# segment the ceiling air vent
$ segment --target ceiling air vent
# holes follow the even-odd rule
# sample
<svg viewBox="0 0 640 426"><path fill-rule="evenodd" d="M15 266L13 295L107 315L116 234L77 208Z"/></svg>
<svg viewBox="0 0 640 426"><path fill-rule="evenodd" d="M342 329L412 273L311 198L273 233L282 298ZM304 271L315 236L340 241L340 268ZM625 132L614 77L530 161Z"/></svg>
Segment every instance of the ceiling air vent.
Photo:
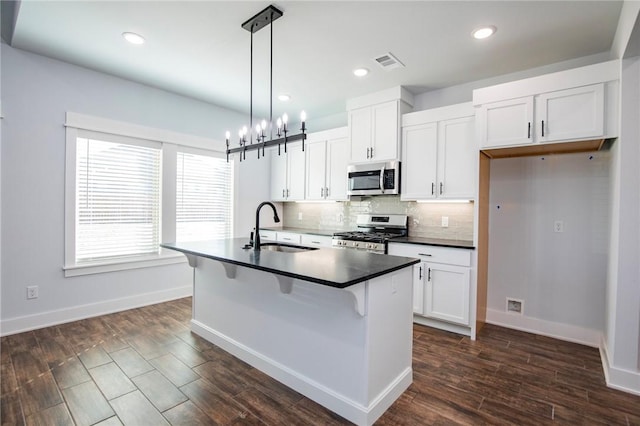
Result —
<svg viewBox="0 0 640 426"><path fill-rule="evenodd" d="M388 52L373 59L384 69L387 70L396 69L394 68L404 67L404 64L399 61L394 55Z"/></svg>

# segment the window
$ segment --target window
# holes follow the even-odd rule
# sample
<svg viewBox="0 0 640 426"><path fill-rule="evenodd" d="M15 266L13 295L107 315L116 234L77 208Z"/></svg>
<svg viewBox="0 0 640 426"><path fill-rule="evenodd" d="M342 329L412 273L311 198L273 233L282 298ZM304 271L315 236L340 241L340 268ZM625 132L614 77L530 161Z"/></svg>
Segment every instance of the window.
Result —
<svg viewBox="0 0 640 426"><path fill-rule="evenodd" d="M120 257L158 253L160 240L160 149L156 148L79 137L77 141L76 162L76 240L75 263Z"/></svg>
<svg viewBox="0 0 640 426"><path fill-rule="evenodd" d="M66 123L65 220L65 263L63 267L66 277L186 262L185 256L177 252L160 248L160 242L183 241L232 237L233 185L233 161L226 162L224 142L75 113L67 112Z"/></svg>
<svg viewBox="0 0 640 426"><path fill-rule="evenodd" d="M231 163L227 163L226 158L218 158L208 155L200 155L187 152L177 152L176 212L176 241L188 241L208 239L229 238L232 233L232 188L230 184L233 173Z"/></svg>

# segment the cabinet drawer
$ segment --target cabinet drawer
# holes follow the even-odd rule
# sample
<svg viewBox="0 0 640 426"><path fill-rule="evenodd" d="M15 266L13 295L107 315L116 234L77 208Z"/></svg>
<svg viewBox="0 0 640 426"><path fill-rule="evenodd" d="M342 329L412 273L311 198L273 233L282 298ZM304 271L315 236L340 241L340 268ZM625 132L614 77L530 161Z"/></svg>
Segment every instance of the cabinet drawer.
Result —
<svg viewBox="0 0 640 426"><path fill-rule="evenodd" d="M261 241L268 241L266 240L272 241L276 241L276 231L266 230L260 230L259 234L260 236Z"/></svg>
<svg viewBox="0 0 640 426"><path fill-rule="evenodd" d="M297 244L299 245L301 241L300 234L295 233L283 232L277 232L277 241L280 242L292 244Z"/></svg>
<svg viewBox="0 0 640 426"><path fill-rule="evenodd" d="M315 235L309 234L301 234L301 245L305 246L314 247L332 247L332 237L328 236Z"/></svg>
<svg viewBox="0 0 640 426"><path fill-rule="evenodd" d="M427 262L432 262L463 266L470 266L471 262L471 250L435 246L412 244L394 243L390 243L388 249L389 254L394 255L418 258Z"/></svg>

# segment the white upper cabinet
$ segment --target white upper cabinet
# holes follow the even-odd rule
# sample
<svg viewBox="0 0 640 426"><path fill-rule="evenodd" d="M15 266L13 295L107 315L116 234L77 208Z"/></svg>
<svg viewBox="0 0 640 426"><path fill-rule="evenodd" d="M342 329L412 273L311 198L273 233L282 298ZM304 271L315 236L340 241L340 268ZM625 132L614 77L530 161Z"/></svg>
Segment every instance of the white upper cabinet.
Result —
<svg viewBox="0 0 640 426"><path fill-rule="evenodd" d="M349 157L349 146L346 127L316 133L310 136L306 149L306 175L305 200L317 201L322 200L347 200L347 168Z"/></svg>
<svg viewBox="0 0 640 426"><path fill-rule="evenodd" d="M306 170L306 181L305 200L323 200L324 198L325 185L326 155L326 141L307 143L306 152L307 159Z"/></svg>
<svg viewBox="0 0 640 426"><path fill-rule="evenodd" d="M477 113L480 129L480 143L482 147L496 147L518 145L524 145L533 143L533 133L534 119L533 96L491 103L482 105Z"/></svg>
<svg viewBox="0 0 640 426"><path fill-rule="evenodd" d="M437 123L430 123L428 124L404 127L402 136L403 144L402 150L403 154L402 162L401 197L402 200L427 199L436 197L437 164L437 148L438 138Z"/></svg>
<svg viewBox="0 0 640 426"><path fill-rule="evenodd" d="M478 150L475 140L474 110L470 103L467 103L407 114L403 115L402 152L402 181L401 200L448 199L475 199L477 176L477 156Z"/></svg>
<svg viewBox="0 0 640 426"><path fill-rule="evenodd" d="M287 197L287 156L282 151L280 156L277 149L272 149L269 154L270 158L271 176L271 201L286 201Z"/></svg>
<svg viewBox="0 0 640 426"><path fill-rule="evenodd" d="M573 142L611 138L618 136L617 124L618 74L619 65L614 60L603 63L503 84L486 88L474 90L474 104L477 108L477 130L481 149L532 146L538 144Z"/></svg>
<svg viewBox="0 0 640 426"><path fill-rule="evenodd" d="M285 148L281 147L281 155L278 155L277 148L271 150L270 154L271 168L271 201L299 201L304 199L305 181L305 154L301 148L301 143L287 144L287 153L283 153Z"/></svg>
<svg viewBox="0 0 640 426"><path fill-rule="evenodd" d="M349 142L347 137L327 141L326 185L325 198L329 200L334 200L339 201L348 200L347 189L348 191L348 179L347 168L349 160Z"/></svg>
<svg viewBox="0 0 640 426"><path fill-rule="evenodd" d="M536 97L536 134L541 143L576 139L601 137L604 133L604 84L597 84L588 86L542 94Z"/></svg>
<svg viewBox="0 0 640 426"><path fill-rule="evenodd" d="M287 201L299 201L304 200L305 182L305 153L301 148L301 144L296 144L295 146L287 147L287 161L288 187L289 191L287 195Z"/></svg>
<svg viewBox="0 0 640 426"><path fill-rule="evenodd" d="M475 139L475 120L473 116L440 121L438 125L439 130L438 143L438 185L437 190L439 198L475 198L477 177L477 145Z"/></svg>
<svg viewBox="0 0 640 426"><path fill-rule="evenodd" d="M350 157L352 162L364 162L369 161L372 142L372 111L371 107L366 107L355 110L349 112L349 128L351 143Z"/></svg>
<svg viewBox="0 0 640 426"><path fill-rule="evenodd" d="M351 141L351 162L385 161L398 159L399 101L391 101L385 103L355 110L349 112L349 117Z"/></svg>
<svg viewBox="0 0 640 426"><path fill-rule="evenodd" d="M381 162L400 159L399 143L401 118L403 113L410 111L413 104L413 96L402 87L397 87L347 101L350 147L350 153L349 157L351 163Z"/></svg>

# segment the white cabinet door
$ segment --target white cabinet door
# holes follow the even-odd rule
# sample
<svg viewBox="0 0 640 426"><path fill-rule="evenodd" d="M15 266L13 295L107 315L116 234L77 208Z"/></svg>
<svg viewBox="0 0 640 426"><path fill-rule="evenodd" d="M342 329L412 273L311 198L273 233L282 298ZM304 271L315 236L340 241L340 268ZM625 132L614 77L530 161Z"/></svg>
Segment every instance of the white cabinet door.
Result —
<svg viewBox="0 0 640 426"><path fill-rule="evenodd" d="M306 152L306 175L305 196L305 200L322 200L325 198L326 184L325 180L326 160L326 142L324 141L311 143L305 146Z"/></svg>
<svg viewBox="0 0 640 426"><path fill-rule="evenodd" d="M436 190L438 198L474 198L477 178L477 146L475 142L475 136L474 117L467 117L457 119L445 120L438 123L439 128L438 145L438 181Z"/></svg>
<svg viewBox="0 0 640 426"><path fill-rule="evenodd" d="M603 137L604 133L604 83L537 95L536 101L536 134L539 142L553 142L566 140Z"/></svg>
<svg viewBox="0 0 640 426"><path fill-rule="evenodd" d="M347 190L348 188L348 179L347 168L349 160L349 144L348 138L341 138L327 141L326 150L326 155L327 159L326 166L326 176L325 180L326 184L325 195L325 199L340 201L348 200Z"/></svg>
<svg viewBox="0 0 640 426"><path fill-rule="evenodd" d="M311 247L328 247L328 248L332 247L332 237L330 236L319 235L309 234L301 234L301 245Z"/></svg>
<svg viewBox="0 0 640 426"><path fill-rule="evenodd" d="M405 127L403 131L402 165L401 200L427 199L436 197L436 184L437 174L436 170L438 134L437 129L437 123L431 123L427 124Z"/></svg>
<svg viewBox="0 0 640 426"><path fill-rule="evenodd" d="M424 299L424 316L447 321L463 325L469 325L469 317L470 269L465 267L453 266L442 264L426 263L427 271Z"/></svg>
<svg viewBox="0 0 640 426"><path fill-rule="evenodd" d="M398 159L399 115L399 101L390 101L372 107L373 135L370 155L370 159L374 161L385 161Z"/></svg>
<svg viewBox="0 0 640 426"><path fill-rule="evenodd" d="M365 162L369 161L372 138L372 112L371 107L367 107L358 109L349 112L350 153L351 162Z"/></svg>
<svg viewBox="0 0 640 426"><path fill-rule="evenodd" d="M291 244L300 245L301 241L301 235L296 233L284 232L277 232L276 237L277 241L279 242Z"/></svg>
<svg viewBox="0 0 640 426"><path fill-rule="evenodd" d="M420 315L424 315L424 275L426 268L424 261L418 264L413 266L413 312Z"/></svg>
<svg viewBox="0 0 640 426"><path fill-rule="evenodd" d="M270 152L271 180L270 184L271 190L271 201L282 201L286 200L287 178L287 155L283 152L279 156L277 150L273 150Z"/></svg>
<svg viewBox="0 0 640 426"><path fill-rule="evenodd" d="M301 148L301 143L287 147L287 160L288 164L287 169L288 174L287 179L288 184L287 201L297 201L304 200L305 190L305 153Z"/></svg>
<svg viewBox="0 0 640 426"><path fill-rule="evenodd" d="M485 104L480 107L478 111L478 123L480 131L480 148L485 148L532 144L534 140L533 129L534 114L533 105L533 96Z"/></svg>

